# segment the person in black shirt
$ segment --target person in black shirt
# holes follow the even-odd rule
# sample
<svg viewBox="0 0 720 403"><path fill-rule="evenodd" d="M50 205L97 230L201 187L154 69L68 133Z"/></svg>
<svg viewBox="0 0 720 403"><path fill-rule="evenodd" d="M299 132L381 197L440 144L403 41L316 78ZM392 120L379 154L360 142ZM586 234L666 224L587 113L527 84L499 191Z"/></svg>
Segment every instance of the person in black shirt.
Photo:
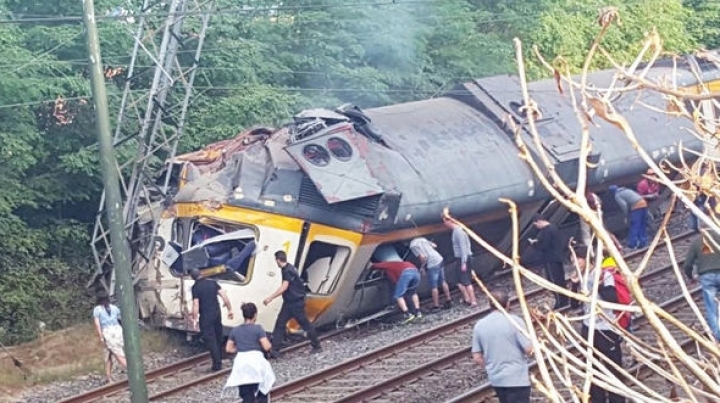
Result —
<svg viewBox="0 0 720 403"><path fill-rule="evenodd" d="M222 327L220 306L218 302L218 294L222 299L228 311L228 319L232 320L234 316L232 310L230 302L225 292L215 280L202 278L199 269L193 269L189 272L195 282L192 287L193 309L192 317L194 329L198 329L198 323L200 333L211 356L212 362L211 371L219 371L222 367Z"/></svg>
<svg viewBox="0 0 720 403"><path fill-rule="evenodd" d="M566 282L563 261L565 260L566 246L562 239L556 226L538 215L533 218L533 223L539 230L536 238L528 240L541 255L541 261L544 265L546 278L559 287L566 288ZM555 293L555 301L554 310L559 309L569 304L569 300L567 296L559 293Z"/></svg>
<svg viewBox="0 0 720 403"><path fill-rule="evenodd" d="M308 319L305 313L305 299L306 293L305 286L296 268L291 264L287 262L287 254L283 251L276 251L275 256L276 262L282 273L282 282L280 286L276 291L262 302L266 306L281 294L283 298L283 303L275 324L272 337L273 350L270 355L274 357L280 356L278 352L284 341L286 322L292 318L296 320L309 337L312 347L311 353L316 353L321 351L321 347L314 327Z"/></svg>

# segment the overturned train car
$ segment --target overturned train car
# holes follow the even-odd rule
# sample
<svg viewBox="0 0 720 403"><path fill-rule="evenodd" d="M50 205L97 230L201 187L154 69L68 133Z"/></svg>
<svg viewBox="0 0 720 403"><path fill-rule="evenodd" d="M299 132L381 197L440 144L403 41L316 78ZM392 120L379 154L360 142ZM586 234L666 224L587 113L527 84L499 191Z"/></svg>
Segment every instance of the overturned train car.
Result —
<svg viewBox="0 0 720 403"><path fill-rule="evenodd" d="M346 106L335 110L306 110L296 116L293 123L279 129L257 128L169 162L177 174L177 191L171 204L165 207L155 235L155 252L138 272L137 293L142 317L156 319L165 327L188 330L192 280L185 273L194 267L218 279L236 307L249 300L258 304L281 284L281 276L272 253L284 249L306 279L309 291L306 307L308 317L319 326L338 324L382 309L390 301L387 281L369 269L369 259L380 245L392 244L400 256L407 256L407 245L414 236L432 237L445 257L452 257L448 235L439 218L444 207L501 248L510 248L511 236L507 208L497 199L510 198L520 205L523 237L532 235L531 217L540 211L561 223L573 223L567 212L557 207L519 156L512 133L504 122L508 116L522 122L519 80L511 75L469 81L438 98L364 110ZM638 105L639 101L665 111L665 101L656 93L630 91L613 102L633 126L642 145L657 160L679 160L678 145L698 151L703 145L685 129L692 123ZM561 176L571 185L577 176L580 129L568 97L559 94L552 79L530 84L531 95L541 107L542 118L538 123L543 145ZM589 185L601 193L609 184L630 183L647 168L618 129L598 120L592 129L592 168L589 172ZM279 299L260 309L259 322L266 328L271 328L282 303ZM614 72L606 71L592 74L589 81L599 87L609 85ZM478 249L475 253L482 269L492 269L499 264ZM672 66L655 68L651 75L672 75ZM716 69L707 68L702 71L711 81L720 78ZM690 71L681 71L685 86L694 85ZM230 321L223 315L225 327L237 325L241 318ZM537 153L527 132L523 134L533 153ZM451 284L453 271L446 267Z"/></svg>

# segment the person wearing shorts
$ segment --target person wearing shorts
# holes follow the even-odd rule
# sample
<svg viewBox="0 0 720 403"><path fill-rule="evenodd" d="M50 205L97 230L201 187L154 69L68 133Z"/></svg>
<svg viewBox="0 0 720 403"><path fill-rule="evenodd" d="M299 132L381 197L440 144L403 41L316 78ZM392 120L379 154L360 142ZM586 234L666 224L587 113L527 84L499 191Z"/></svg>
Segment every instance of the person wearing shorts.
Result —
<svg viewBox="0 0 720 403"><path fill-rule="evenodd" d="M472 266L472 252L469 237L462 228L449 219L443 218L444 223L448 228L452 229L452 241L454 256L459 262L459 277L458 288L463 296L464 302L471 307L477 307L477 302L472 282L471 274Z"/></svg>
<svg viewBox="0 0 720 403"><path fill-rule="evenodd" d="M425 267L427 272L429 285L431 289L431 293L434 307L432 311L437 311L441 309L439 301L439 292L438 288L441 284L446 300L443 309L449 309L452 304L452 300L448 285L445 279L443 260L442 256L436 249L436 244L422 237L417 237L411 241L409 247L413 254L420 259L421 268Z"/></svg>
<svg viewBox="0 0 720 403"><path fill-rule="evenodd" d="M388 262L379 262L372 265L373 269L383 271L388 279L395 285L393 296L404 316L404 322L407 323L423 317L420 309L420 304L418 295L416 291L420 281L420 275L419 271L412 263L403 261L390 261ZM411 311L408 306L405 298L409 296L413 305Z"/></svg>

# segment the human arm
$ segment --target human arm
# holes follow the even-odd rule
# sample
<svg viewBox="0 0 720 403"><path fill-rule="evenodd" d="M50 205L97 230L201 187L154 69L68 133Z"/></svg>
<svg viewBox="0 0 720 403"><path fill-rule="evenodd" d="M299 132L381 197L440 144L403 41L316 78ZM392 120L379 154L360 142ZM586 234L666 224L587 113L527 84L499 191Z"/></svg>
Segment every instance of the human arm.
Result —
<svg viewBox="0 0 720 403"><path fill-rule="evenodd" d="M102 329L100 323L99 317L96 314L94 317L94 326L99 338L102 344L104 342L104 338L102 333Z"/></svg>
<svg viewBox="0 0 720 403"><path fill-rule="evenodd" d="M234 317L234 314L233 314L231 305L228 297L224 289L219 288L217 292L223 301L225 307L227 308L228 312L228 317L231 321Z"/></svg>
<svg viewBox="0 0 720 403"><path fill-rule="evenodd" d="M193 328L197 330L197 326L199 317L199 301L198 297L193 299L192 318Z"/></svg>
<svg viewBox="0 0 720 403"><path fill-rule="evenodd" d="M235 342L231 339L233 338L228 338L225 348L226 353L231 354L233 354L237 352L237 348Z"/></svg>
<svg viewBox="0 0 720 403"><path fill-rule="evenodd" d="M699 247L699 243L701 243L702 239L694 241L689 250L683 265L683 269L688 279L691 280L693 279L693 271L695 263L698 257Z"/></svg>
<svg viewBox="0 0 720 403"><path fill-rule="evenodd" d="M276 290L275 292L274 292L263 301L263 304L267 306L268 305L276 298L281 295L288 289L289 285L289 281L287 280L283 280L281 284Z"/></svg>
<svg viewBox="0 0 720 403"><path fill-rule="evenodd" d="M472 352L473 361L482 368L484 365L484 361L482 353L478 352L474 352L473 354Z"/></svg>

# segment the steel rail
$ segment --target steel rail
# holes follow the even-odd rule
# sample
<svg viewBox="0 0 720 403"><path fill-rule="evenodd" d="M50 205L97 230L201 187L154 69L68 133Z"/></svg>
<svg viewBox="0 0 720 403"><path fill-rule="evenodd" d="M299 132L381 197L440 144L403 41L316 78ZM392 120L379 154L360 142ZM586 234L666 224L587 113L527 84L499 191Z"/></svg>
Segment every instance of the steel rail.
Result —
<svg viewBox="0 0 720 403"><path fill-rule="evenodd" d="M380 356L394 348L399 350L404 343L408 343L412 340L420 340L434 332L442 332L442 329L450 329L454 326L462 326L476 320L481 316L489 312L489 307L398 342L355 358L354 360L373 355ZM57 403L85 403L98 402L104 398L128 391L128 383L126 379L98 387L87 391L80 394L62 399ZM150 383L180 372L208 363L210 358L208 353L201 353L166 366L146 372L146 380ZM346 367L350 367L353 360L349 360L305 376L277 387L272 392L273 397L277 399L288 394L304 388L300 382L311 382L316 383L322 381L322 377ZM219 371L206 374L184 383L151 395L148 400L153 401L176 394L190 388L228 375L232 368L225 368ZM352 331L353 327L334 329L320 336L320 341L334 338ZM283 354L293 352L309 346L310 342L305 340L282 349ZM639 256L646 252L647 248L630 251L625 255L625 259L631 259ZM539 287L528 291L525 296L531 298L547 290ZM490 280L494 282L509 276L512 272L508 270L499 273ZM673 238L674 242L690 236L694 233L690 231L680 234ZM383 315L375 319L385 318L398 314L393 311L388 311L387 315ZM510 302L515 303L518 298L511 298ZM457 290L453 290L454 296Z"/></svg>
<svg viewBox="0 0 720 403"><path fill-rule="evenodd" d="M480 402L495 396L495 392L490 384L486 382L481 385L445 402L446 403L473 403ZM680 294L658 305L661 308L665 310L677 306L686 301L685 295ZM642 363L638 363L626 370L629 373L645 371L650 369ZM701 287L696 287L688 291L694 301L701 293ZM689 337L678 343L684 348L690 345L694 340ZM531 371L537 368L537 362L533 361L530 365ZM644 320L646 316L642 315L634 318L634 320ZM576 350L573 346L571 350ZM664 271L668 270L664 267Z"/></svg>

